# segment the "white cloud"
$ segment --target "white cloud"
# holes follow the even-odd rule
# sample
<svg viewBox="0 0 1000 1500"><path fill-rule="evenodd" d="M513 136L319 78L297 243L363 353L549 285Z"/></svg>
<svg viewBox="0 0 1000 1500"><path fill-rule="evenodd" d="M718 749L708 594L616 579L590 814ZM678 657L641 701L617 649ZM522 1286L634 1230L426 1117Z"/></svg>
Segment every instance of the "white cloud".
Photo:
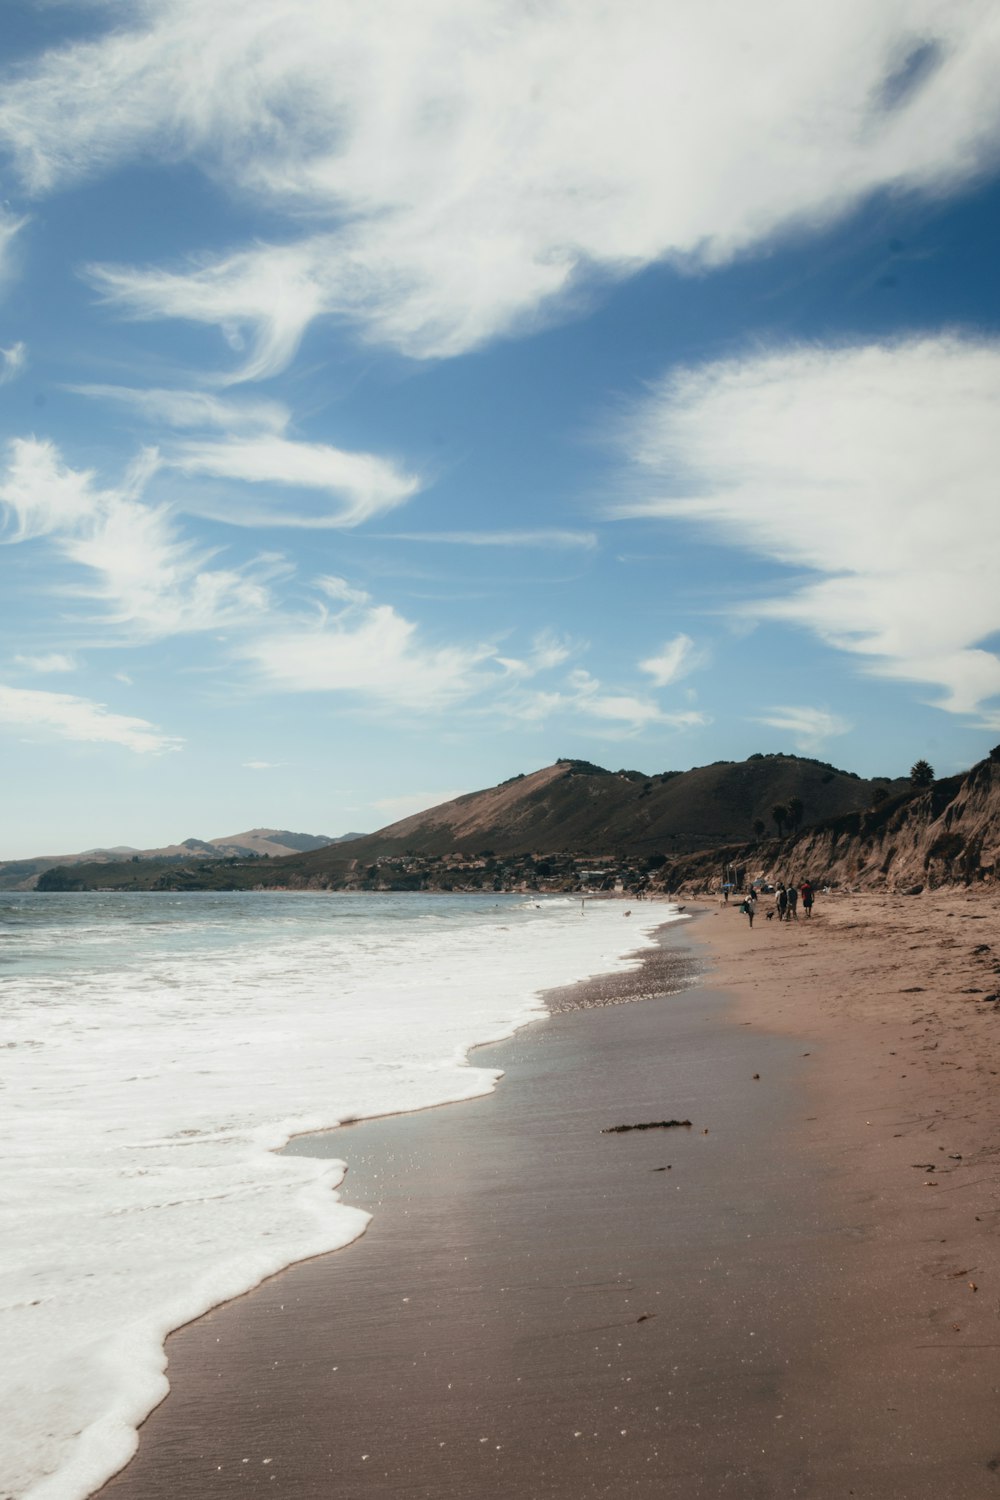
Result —
<svg viewBox="0 0 1000 1500"><path fill-rule="evenodd" d="M182 741L165 735L145 720L112 713L103 705L72 695L0 686L0 723L24 729L49 733L59 738L79 742L94 742L115 744L139 754L154 754L178 748Z"/></svg>
<svg viewBox="0 0 1000 1500"><path fill-rule="evenodd" d="M11 443L7 472L0 471L0 504L8 542L43 542L86 572L88 580L72 596L99 602L98 622L116 628L111 640L125 639L131 644L190 632L226 630L225 655L244 669L250 686L262 691L349 694L360 704L427 714L455 709L488 692L488 714L544 716L546 702L618 725L681 722L644 698L610 693L583 672L571 680L571 690L535 696L530 705L509 696L512 684L556 670L580 647L545 630L535 636L523 658L500 658L494 642L435 642L424 637L417 624L340 576L325 573L314 580L316 603L312 614L292 614L273 597L270 585L288 570L282 557L258 556L250 567L225 568L182 534L171 509L148 500L144 492L163 466L157 453L144 453L119 485L102 489L93 473L70 468L53 445L33 439Z"/></svg>
<svg viewBox="0 0 1000 1500"><path fill-rule="evenodd" d="M1000 344L945 336L881 345L831 349L800 347L673 374L645 401L627 435L635 498L617 508L617 514L650 515L697 523L713 540L746 548L815 579L803 583L800 576L775 598L746 607L746 613L809 627L832 646L861 656L871 674L939 686L938 706L963 715L981 713L1000 690L1000 658L982 644L1000 629L1000 596L995 583L1000 534L997 476L1000 471Z"/></svg>
<svg viewBox="0 0 1000 1500"><path fill-rule="evenodd" d="M315 580L315 586L329 598L352 605L366 604L370 602L370 595L365 591L352 586L345 579L332 575L326 575Z"/></svg>
<svg viewBox="0 0 1000 1500"><path fill-rule="evenodd" d="M274 621L268 631L239 645L238 654L252 665L260 685L273 690L295 692L348 692L372 703L402 707L419 712L442 710L470 697L490 680L481 668L494 655L492 646L430 646L420 641L416 626L387 605L354 604L330 619L323 610L315 622Z"/></svg>
<svg viewBox="0 0 1000 1500"><path fill-rule="evenodd" d="M21 668L43 674L56 673L69 673L77 670L77 660L70 654L54 652L36 656L26 655L19 655L14 658L15 664Z"/></svg>
<svg viewBox="0 0 1000 1500"><path fill-rule="evenodd" d="M27 350L23 341L19 341L8 348L0 347L0 384L5 384L17 378L26 366Z"/></svg>
<svg viewBox="0 0 1000 1500"><path fill-rule="evenodd" d="M552 631L542 631L535 636L530 652L524 657L497 657L498 662L510 677L524 679L533 677L542 672L551 671L563 663L581 647L567 638L558 637Z"/></svg>
<svg viewBox="0 0 1000 1500"><path fill-rule="evenodd" d="M701 657L692 639L685 634L680 633L664 644L659 654L639 662L640 670L652 676L655 686L659 688L665 687L687 675L700 664Z"/></svg>
<svg viewBox="0 0 1000 1500"><path fill-rule="evenodd" d="M243 620L258 620L270 605L263 564L255 570L210 568L211 554L179 536L171 512L142 499L143 489L157 466L155 455L144 455L118 488L99 489L91 472L68 468L52 443L20 439L11 444L7 471L0 474L0 508L6 525L1 538L14 543L48 536L63 555L88 571L94 581L83 594L107 605L103 619L150 639L182 632L200 631Z"/></svg>
<svg viewBox="0 0 1000 1500"><path fill-rule="evenodd" d="M244 768L250 769L256 771L261 771L281 768L288 763L282 762L276 763L259 760L254 760L241 763Z"/></svg>
<svg viewBox="0 0 1000 1500"><path fill-rule="evenodd" d="M550 631L542 631L534 637L528 664L534 672L551 670L568 660L576 648L573 642L567 638L558 636Z"/></svg>
<svg viewBox="0 0 1000 1500"><path fill-rule="evenodd" d="M75 471L63 465L53 444L33 440L16 439L10 445L8 466L0 484L0 503L3 525L0 535L6 542L21 542L63 531L71 531L85 524L94 512L93 474L88 471Z"/></svg>
<svg viewBox="0 0 1000 1500"><path fill-rule="evenodd" d="M288 409L276 401L223 398L206 391L155 388L141 389L103 385L81 385L70 388L77 394L127 405L148 421L184 429L222 429L227 436L179 441L159 452L160 462L181 472L250 484L325 491L329 497L320 511L309 514L293 510L283 503L248 504L244 492L235 500L189 492L178 499L183 508L236 524L302 527L351 527L397 507L419 490L420 481L386 460L367 453L349 452L325 444L293 441L284 435L291 419Z"/></svg>
<svg viewBox="0 0 1000 1500"><path fill-rule="evenodd" d="M824 709L804 706L786 706L772 708L753 721L790 733L796 748L805 751L817 749L829 738L849 732L852 726L847 720Z"/></svg>
<svg viewBox="0 0 1000 1500"><path fill-rule="evenodd" d="M224 399L206 391L153 388L140 389L98 384L85 384L67 387L75 393L101 400L108 400L129 406L145 419L175 428L220 429L233 433L246 432L282 434L291 420L287 408L277 401Z"/></svg>
<svg viewBox="0 0 1000 1500"><path fill-rule="evenodd" d="M258 377L286 365L311 319L324 314L356 320L367 336L417 356L453 355L508 331L558 302L590 270L621 277L661 259L694 269L722 264L786 231L826 223L884 187L953 193L996 160L1000 28L994 8L975 0L852 0L803 12L797 0L664 5L661 0L606 1L404 0L149 0L100 39L51 52L6 85L0 107L0 132L26 185L38 194L134 158L190 159L243 197L311 225L301 236L171 268L99 267L92 274L106 296L133 317L184 317L219 326L233 344L251 338L241 376Z"/></svg>
<svg viewBox="0 0 1000 1500"><path fill-rule="evenodd" d="M168 457L170 464L184 472L236 480L246 483L310 488L324 491L330 498L323 511L315 514L294 513L279 505L269 505L266 516L257 510L252 523L309 527L353 527L402 504L420 488L420 481L386 461L370 454L346 452L324 444L296 442L274 435L180 444Z"/></svg>
<svg viewBox="0 0 1000 1500"><path fill-rule="evenodd" d="M27 222L26 218L16 216L0 204L0 289L12 274L14 267L14 242L17 235ZM16 344L12 351L2 351L5 356L20 350L23 356L23 344ZM2 126L0 126L0 135L2 135Z"/></svg>
<svg viewBox="0 0 1000 1500"><path fill-rule="evenodd" d="M609 738L630 738L654 726L679 729L701 726L709 722L704 714L695 710L665 711L652 699L632 694L609 691L594 677L583 668L571 672L559 688L509 695L502 705L512 718L528 722L538 722L559 714L569 713L598 721L604 728L602 732Z"/></svg>
<svg viewBox="0 0 1000 1500"><path fill-rule="evenodd" d="M177 318L219 326L231 347L239 351L245 347L244 327L252 332L252 350L232 378L236 380L261 379L285 368L296 352L306 327L321 313L332 310L324 281L329 279L334 246L326 240L315 240L301 247L261 247L183 272L108 266L90 266L88 276L104 299L138 320Z"/></svg>
<svg viewBox="0 0 1000 1500"><path fill-rule="evenodd" d="M579 549L592 550L597 546L597 538L594 532L563 529L530 530L427 532L387 533L387 539L391 540L476 546L492 546L565 550Z"/></svg>

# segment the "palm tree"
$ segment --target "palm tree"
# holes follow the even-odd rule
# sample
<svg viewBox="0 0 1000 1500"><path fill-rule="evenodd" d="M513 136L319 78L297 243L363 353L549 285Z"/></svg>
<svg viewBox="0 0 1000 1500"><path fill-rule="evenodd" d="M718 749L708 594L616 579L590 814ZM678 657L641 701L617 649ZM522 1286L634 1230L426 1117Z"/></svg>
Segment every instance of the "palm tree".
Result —
<svg viewBox="0 0 1000 1500"><path fill-rule="evenodd" d="M924 759L920 759L911 767L910 774L911 787L918 790L923 789L931 785L935 779L935 773L933 767Z"/></svg>
<svg viewBox="0 0 1000 1500"><path fill-rule="evenodd" d="M766 823L760 818L756 818L753 824L753 833L758 841L763 837L766 831Z"/></svg>
<svg viewBox="0 0 1000 1500"><path fill-rule="evenodd" d="M777 804L772 807L771 815L778 828L778 836L781 837L784 823L789 819L789 809L783 804Z"/></svg>
<svg viewBox="0 0 1000 1500"><path fill-rule="evenodd" d="M804 807L800 798L796 797L789 798L788 806L789 820L793 829L797 831L801 824L804 812Z"/></svg>

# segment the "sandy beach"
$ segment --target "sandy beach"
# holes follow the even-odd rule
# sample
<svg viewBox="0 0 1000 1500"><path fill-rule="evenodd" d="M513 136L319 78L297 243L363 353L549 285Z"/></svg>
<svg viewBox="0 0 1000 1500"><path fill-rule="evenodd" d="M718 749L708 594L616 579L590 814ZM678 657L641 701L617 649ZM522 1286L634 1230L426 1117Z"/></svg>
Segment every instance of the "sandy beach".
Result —
<svg viewBox="0 0 1000 1500"><path fill-rule="evenodd" d="M552 1017L474 1056L507 1074L492 1096L411 1116L375 1120L295 1143L294 1149L348 1160L343 1197L375 1213L369 1232L348 1250L298 1266L175 1334L169 1342L171 1395L143 1427L137 1459L102 1492L115 1500L254 1495L305 1497L654 1497L986 1497L1000 1493L1000 1255L997 1251L1000 1037L1000 919L993 897L941 892L914 898L821 896L811 921L747 923L735 907L705 907L695 921L667 928L641 969L551 994ZM690 1119L690 1126L613 1133L610 1126Z"/></svg>

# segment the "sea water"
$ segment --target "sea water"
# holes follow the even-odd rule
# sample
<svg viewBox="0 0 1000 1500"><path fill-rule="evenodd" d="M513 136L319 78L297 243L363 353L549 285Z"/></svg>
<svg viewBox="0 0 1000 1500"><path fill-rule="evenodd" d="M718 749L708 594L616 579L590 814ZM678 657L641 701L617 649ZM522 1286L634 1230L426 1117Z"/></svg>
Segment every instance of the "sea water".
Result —
<svg viewBox="0 0 1000 1500"><path fill-rule="evenodd" d="M163 1343L168 1332L298 1260L343 1246L363 1232L369 1216L337 1200L345 1164L275 1152L294 1135L371 1115L415 1110L488 1092L500 1075L470 1064L467 1051L544 1014L540 991L619 967L674 911L640 902L625 923L622 903L487 895L339 895L259 893L0 894L0 1348L0 1500L83 1500L128 1460L137 1445L136 1427L167 1392Z"/></svg>

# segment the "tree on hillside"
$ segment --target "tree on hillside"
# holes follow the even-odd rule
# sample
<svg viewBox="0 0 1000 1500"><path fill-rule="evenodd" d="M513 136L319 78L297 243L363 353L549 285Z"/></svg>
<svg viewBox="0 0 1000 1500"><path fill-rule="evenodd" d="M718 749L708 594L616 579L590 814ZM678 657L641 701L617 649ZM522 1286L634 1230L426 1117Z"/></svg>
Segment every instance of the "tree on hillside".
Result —
<svg viewBox="0 0 1000 1500"><path fill-rule="evenodd" d="M778 836L781 837L784 824L788 821L789 815L789 809L783 804L777 804L772 807L771 815L777 826L778 830Z"/></svg>
<svg viewBox="0 0 1000 1500"><path fill-rule="evenodd" d="M800 798L796 797L789 798L788 809L789 821L793 830L797 831L801 825L802 820L804 813L804 807Z"/></svg>
<svg viewBox="0 0 1000 1500"><path fill-rule="evenodd" d="M763 837L766 831L766 823L760 818L756 818L753 824L753 833L758 841Z"/></svg>
<svg viewBox="0 0 1000 1500"><path fill-rule="evenodd" d="M910 773L911 786L917 790L925 788L931 785L935 779L935 773L933 767L924 759L918 759L911 768Z"/></svg>
<svg viewBox="0 0 1000 1500"><path fill-rule="evenodd" d="M883 785L877 785L873 787L870 800L870 807L875 808L882 804L890 795L888 789Z"/></svg>

